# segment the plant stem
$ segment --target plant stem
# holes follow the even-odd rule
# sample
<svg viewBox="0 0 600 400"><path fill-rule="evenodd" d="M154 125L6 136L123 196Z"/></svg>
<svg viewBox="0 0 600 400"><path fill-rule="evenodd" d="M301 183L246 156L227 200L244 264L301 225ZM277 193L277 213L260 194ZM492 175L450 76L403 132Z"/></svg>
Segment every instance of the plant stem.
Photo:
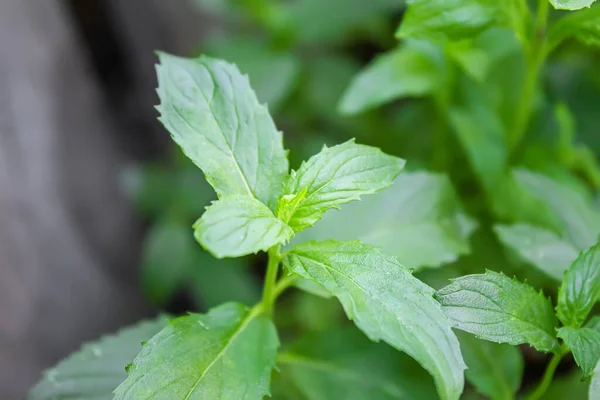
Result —
<svg viewBox="0 0 600 400"><path fill-rule="evenodd" d="M275 289L278 272L279 263L281 259L281 255L279 253L280 245L276 245L268 250L268 264L264 284L263 290L262 307L267 314L272 314L273 309L273 305L276 295Z"/></svg>
<svg viewBox="0 0 600 400"><path fill-rule="evenodd" d="M548 53L546 38L546 29L548 14L549 4L548 0L539 0L537 13L532 35L528 43L524 44L526 67L525 78L516 114L514 126L509 136L509 143L512 149L516 148L526 132L531 118L533 102L533 97L540 73L546 57Z"/></svg>
<svg viewBox="0 0 600 400"><path fill-rule="evenodd" d="M547 390L549 386L552 381L554 374L563 356L567 354L569 351L564 345L559 351L555 353L547 366L543 377L540 383L536 389L526 397L526 400L538 400Z"/></svg>

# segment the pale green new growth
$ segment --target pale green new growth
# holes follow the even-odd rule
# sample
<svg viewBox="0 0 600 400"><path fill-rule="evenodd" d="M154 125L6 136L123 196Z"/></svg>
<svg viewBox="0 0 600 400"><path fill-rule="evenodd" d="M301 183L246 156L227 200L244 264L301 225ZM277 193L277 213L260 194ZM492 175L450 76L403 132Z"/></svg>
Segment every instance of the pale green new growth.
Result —
<svg viewBox="0 0 600 400"><path fill-rule="evenodd" d="M372 194L391 185L404 166L404 160L388 155L373 147L355 144L353 140L330 148L324 147L322 151L302 164L297 171L293 171L285 184L283 192L283 200L278 207L277 216L290 215L289 220L283 220L296 231L301 231L317 222L327 210L355 200L359 200L361 195ZM303 197L302 201L294 201L293 196ZM293 210L288 209L293 205Z"/></svg>
<svg viewBox="0 0 600 400"><path fill-rule="evenodd" d="M157 90L161 101L158 107L162 122L185 153L202 171L219 196L238 195L254 197L273 209L288 170L288 162L282 143L282 135L277 130L266 107L260 104L251 88L247 77L242 75L236 66L223 61L204 56L194 59L182 58L160 53L160 63L157 67L159 86Z"/></svg>
<svg viewBox="0 0 600 400"><path fill-rule="evenodd" d="M440 83L439 67L426 50L438 50L428 42L421 42L417 45L407 42L396 49L379 56L357 75L353 79L342 98L339 107L340 111L345 114L355 114L373 108L402 97L411 96L421 96L433 92Z"/></svg>
<svg viewBox="0 0 600 400"><path fill-rule="evenodd" d="M563 324L568 326L579 327L584 322L592 308L597 301L600 295L600 245L596 245L580 255L573 263L565 275L558 294L557 315Z"/></svg>
<svg viewBox="0 0 600 400"><path fill-rule="evenodd" d="M293 230L282 221L274 216L272 211L266 206L254 198L248 197L227 197L213 203L194 225L196 239L210 252L217 258L230 257L236 257L268 250L272 246L289 241L294 234Z"/></svg>
<svg viewBox="0 0 600 400"><path fill-rule="evenodd" d="M500 344L478 339L472 335L464 332L457 332L461 346L461 350L467 366L465 377L479 392L494 400L512 400L520 385L524 367L523 358L518 348L507 344Z"/></svg>
<svg viewBox="0 0 600 400"><path fill-rule="evenodd" d="M408 9L396 34L398 38L412 37L429 39L435 41L458 40L472 37L489 27L493 21L494 12L482 1L474 0L408 0Z"/></svg>
<svg viewBox="0 0 600 400"><path fill-rule="evenodd" d="M389 189L365 198L361 201L345 205L338 211L326 213L321 221L312 228L300 233L294 238L293 243L299 243L309 240L324 240L332 238L338 240L359 240L367 244L380 247L388 254L397 256L403 265L416 270L425 267L434 267L454 261L461 255L469 252L469 237L475 228L475 222L466 215L448 178L442 175L425 172L403 172Z"/></svg>
<svg viewBox="0 0 600 400"><path fill-rule="evenodd" d="M597 0L549 0L555 9L564 10L578 10L584 8L589 7Z"/></svg>
<svg viewBox="0 0 600 400"><path fill-rule="evenodd" d="M260 400L270 393L270 379L279 342L273 322L257 308L249 310L243 305L235 303L226 303L205 314L192 314L171 320L168 326L146 343L139 354L128 368L128 377L115 391L115 400L133 399L138 400L151 399L214 400Z"/></svg>
<svg viewBox="0 0 600 400"><path fill-rule="evenodd" d="M372 340L384 340L392 346L409 354L434 376L439 395L444 400L458 399L462 391L464 382L463 371L465 367L460 351L458 340L450 328L451 322L433 298L434 291L411 275L410 270L400 265L395 257L384 255L379 249L356 241L344 242L330 240L323 242L308 242L295 246L283 259L284 266L290 271L320 284L340 300L349 318Z"/></svg>
<svg viewBox="0 0 600 400"><path fill-rule="evenodd" d="M439 291L436 296L446 312L454 321L457 328L472 333L481 338L495 342L516 345L527 343L540 351L549 352L558 350L555 332L557 322L553 311L551 302L541 292L537 292L530 286L495 272L489 271L484 274L469 275L454 279L452 283Z"/></svg>
<svg viewBox="0 0 600 400"><path fill-rule="evenodd" d="M164 316L154 320L141 322L133 326L125 328L113 335L106 336L95 342L86 344L78 351L59 363L59 364L43 373L43 379L28 393L27 400L48 400L67 399L90 400L113 400L113 391L127 376L125 368L142 348L141 342L149 339L163 328L167 324L167 320Z"/></svg>
<svg viewBox="0 0 600 400"><path fill-rule="evenodd" d="M529 262L549 276L559 281L563 278L565 272L577 257L579 252L575 246L551 232L547 230L526 224L517 224L512 226L500 225L496 225L494 229L500 239L505 245L514 250L525 260Z"/></svg>

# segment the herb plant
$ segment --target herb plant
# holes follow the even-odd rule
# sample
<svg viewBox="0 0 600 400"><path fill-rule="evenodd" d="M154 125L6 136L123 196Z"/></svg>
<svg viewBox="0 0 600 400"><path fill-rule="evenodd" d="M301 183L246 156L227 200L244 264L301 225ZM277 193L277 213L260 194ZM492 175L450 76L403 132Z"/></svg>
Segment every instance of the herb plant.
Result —
<svg viewBox="0 0 600 400"><path fill-rule="evenodd" d="M249 79L235 65L212 57L185 58L159 53L159 118L191 162L200 169L217 196L193 226L193 236L219 263L193 246L186 222L175 202L197 216L211 195L191 191L189 181L180 178L199 171L178 159L177 168L158 180L168 193L141 190L142 208L163 212L152 232L144 272L152 298L162 304L180 285L189 284L209 304L232 299L204 313L147 321L86 346L48 372L30 394L31 399L86 398L145 399L259 399L269 395L277 399L514 399L600 398L600 320L593 310L600 294L600 212L591 192L600 189L600 169L591 148L576 137L581 104L562 92L548 71L570 62L572 45L578 55L600 42L600 7L589 0L490 1L486 0L409 0L396 35L400 42L354 75L342 95L326 93L341 75L351 77L341 55L310 61L319 66L313 72L300 62L303 46L333 42L359 29L381 42L380 29L367 18L397 8L396 2L377 0L367 13L353 2L325 2L335 12L323 12L321 1L305 0L293 2L235 2L234 17L244 13L268 34L269 41L250 41L245 35L212 45L211 52L237 62ZM307 152L297 142L289 153L264 102L289 126L303 134L317 121L329 131L338 129L395 154L410 154L410 162L439 172L403 171L404 160L352 140L324 148L290 172L288 159ZM326 321L307 334L288 331L285 318L314 320L330 300L308 309L308 318L284 302L291 287L309 292L314 299L337 299L346 315L359 330ZM243 266L249 254L266 253L262 293L243 284L254 279ZM536 351L549 356L539 380L524 382L524 366L540 356ZM582 372L555 378L560 362L571 357ZM332 19L311 32L299 15ZM197 264L212 264L219 277Z"/></svg>

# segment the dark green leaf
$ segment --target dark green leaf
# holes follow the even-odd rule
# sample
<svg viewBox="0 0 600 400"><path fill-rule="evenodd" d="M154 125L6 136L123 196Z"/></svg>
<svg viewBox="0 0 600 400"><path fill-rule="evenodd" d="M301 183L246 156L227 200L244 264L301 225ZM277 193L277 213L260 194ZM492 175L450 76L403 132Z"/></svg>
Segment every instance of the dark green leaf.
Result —
<svg viewBox="0 0 600 400"><path fill-rule="evenodd" d="M557 330L558 337L560 337L571 350L577 364L583 371L584 378L589 377L600 360L600 332L589 328L581 328L577 329L569 327L563 327Z"/></svg>
<svg viewBox="0 0 600 400"><path fill-rule="evenodd" d="M194 225L195 232L194 234L199 243L217 258L230 257L237 257L266 250L275 245L289 241L294 233L290 227L274 216L271 210L261 202L251 197L226 197L213 203Z"/></svg>
<svg viewBox="0 0 600 400"><path fill-rule="evenodd" d="M578 257L578 251L572 244L565 240L560 238L550 231L525 224L511 225L513 226L500 225L496 225L494 229L503 244L516 251L522 258L530 263L549 276L560 281L571 264Z"/></svg>
<svg viewBox="0 0 600 400"><path fill-rule="evenodd" d="M522 356L518 348L507 344L500 344L478 339L468 333L458 332L458 336L461 344L461 350L467 366L465 377L478 391L494 400L512 400L520 386L523 372L524 364Z"/></svg>
<svg viewBox="0 0 600 400"><path fill-rule="evenodd" d="M573 37L586 44L591 45L600 46L600 29L599 25L600 19L600 6L595 6L591 8L569 13L552 26L549 33L549 41L551 48L556 46L569 37Z"/></svg>
<svg viewBox="0 0 600 400"><path fill-rule="evenodd" d="M436 266L456 260L459 255L468 253L469 249L468 239L475 226L474 222L463 211L456 194L446 176L424 172L404 172L396 179L391 187L364 200L343 206L341 211L328 211L316 226L301 233L294 240L295 244L310 240L325 240L331 238L338 240L348 240L357 239L372 245L382 247L385 252L397 256L403 265L416 269L426 266Z"/></svg>
<svg viewBox="0 0 600 400"><path fill-rule="evenodd" d="M427 375L417 375L417 380L414 373L418 366L412 370L401 368L403 356L390 350L386 345L372 343L355 329L345 329L304 336L288 350L278 355L277 360L282 373L289 376L299 391L303 393L306 400L340 399L347 400L421 400L438 398L431 388L432 383Z"/></svg>
<svg viewBox="0 0 600 400"><path fill-rule="evenodd" d="M376 248L356 242L339 242L331 240L323 242L309 242L298 245L285 255L283 262L288 270L321 285L340 300L348 317L372 340L383 340L413 357L434 376L441 399L458 399L464 384L463 371L465 367L460 352L458 340L450 328L450 322L433 297L433 290L413 277L408 269L400 265L396 258L385 255Z"/></svg>
<svg viewBox="0 0 600 400"><path fill-rule="evenodd" d="M558 347L555 335L556 320L551 303L541 292L537 292L530 286L495 272L489 271L484 274L479 274L464 276L453 280L451 284L438 291L437 298L447 313L454 321L457 328L474 334L483 339L500 343L507 343L514 345L528 343L540 351L548 352L555 351Z"/></svg>
<svg viewBox="0 0 600 400"><path fill-rule="evenodd" d="M151 398L201 400L259 400L269 394L270 378L275 359L276 350L279 343L273 322L257 309L247 310L245 306L235 303L228 303L211 310L208 314L192 314L171 320L168 326L147 342L140 353L128 368L128 378L115 390L115 400L128 399L142 400Z"/></svg>
<svg viewBox="0 0 600 400"><path fill-rule="evenodd" d="M260 300L261 291L257 280L246 260L240 258L216 259L196 246L198 251L193 259L194 263L188 273L191 293L198 304L204 309L211 308L228 301L234 301L246 304L254 304Z"/></svg>
<svg viewBox="0 0 600 400"><path fill-rule="evenodd" d="M189 158L204 171L207 180L220 196L235 195L254 197L273 208L288 170L288 163L282 143L282 135L276 129L266 107L260 104L250 86L247 76L243 76L234 65L204 56L194 59L181 58L162 53L159 55L161 64L157 66L159 85L158 92L161 102L158 108L161 114L160 119Z"/></svg>
<svg viewBox="0 0 600 400"><path fill-rule="evenodd" d="M558 295L557 315L563 324L568 326L579 327L586 319L588 314L600 296L600 245L595 245L577 257L564 276Z"/></svg>
<svg viewBox="0 0 600 400"><path fill-rule="evenodd" d="M167 318L160 317L155 320L141 322L136 325L125 328L113 335L104 337L95 342L84 345L78 352L74 353L54 367L44 372L44 377L28 394L27 400L48 400L67 399L90 400L112 400L115 388L127 377L125 367L141 349L141 342L151 338L167 324Z"/></svg>
<svg viewBox="0 0 600 400"><path fill-rule="evenodd" d="M359 200L361 195L372 194L391 185L404 166L404 160L388 155L373 147L355 144L353 140L330 148L324 147L322 151L302 164L297 171L292 171L291 175L284 185L283 196L276 214L290 225L296 231L301 231L317 222L327 210L355 200Z"/></svg>
<svg viewBox="0 0 600 400"><path fill-rule="evenodd" d="M186 280L190 266L190 261L198 247L193 241L191 227L167 220L159 222L151 227L146 237L142 252L142 264L141 273L142 287L147 298L159 305L164 305L178 289L182 287Z"/></svg>

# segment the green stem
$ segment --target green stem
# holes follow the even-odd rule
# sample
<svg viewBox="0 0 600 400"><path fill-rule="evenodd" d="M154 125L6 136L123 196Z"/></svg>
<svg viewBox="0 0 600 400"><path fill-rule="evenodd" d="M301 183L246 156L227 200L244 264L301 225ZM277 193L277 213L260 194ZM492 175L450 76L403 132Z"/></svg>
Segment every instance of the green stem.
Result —
<svg viewBox="0 0 600 400"><path fill-rule="evenodd" d="M293 285L297 278L296 276L287 276L282 278L278 281L277 282L273 291L273 301L275 301L279 296L282 293L288 288Z"/></svg>
<svg viewBox="0 0 600 400"><path fill-rule="evenodd" d="M264 311L268 314L272 314L274 301L276 297L276 282L278 273L278 269L281 258L279 251L281 245L277 245L268 250L268 264L264 283L262 303L261 303Z"/></svg>
<svg viewBox="0 0 600 400"><path fill-rule="evenodd" d="M529 43L524 44L526 67L525 78L516 114L514 125L509 137L509 143L512 149L518 146L526 132L531 118L533 102L533 98L542 67L548 52L548 47L546 39L546 28L548 16L549 4L548 0L539 0L535 24Z"/></svg>
<svg viewBox="0 0 600 400"><path fill-rule="evenodd" d="M569 351L566 347L562 347L559 351L555 353L547 366L543 377L540 383L536 389L526 397L526 400L537 400L543 396L547 390L552 380L556 370L563 356L567 354Z"/></svg>

